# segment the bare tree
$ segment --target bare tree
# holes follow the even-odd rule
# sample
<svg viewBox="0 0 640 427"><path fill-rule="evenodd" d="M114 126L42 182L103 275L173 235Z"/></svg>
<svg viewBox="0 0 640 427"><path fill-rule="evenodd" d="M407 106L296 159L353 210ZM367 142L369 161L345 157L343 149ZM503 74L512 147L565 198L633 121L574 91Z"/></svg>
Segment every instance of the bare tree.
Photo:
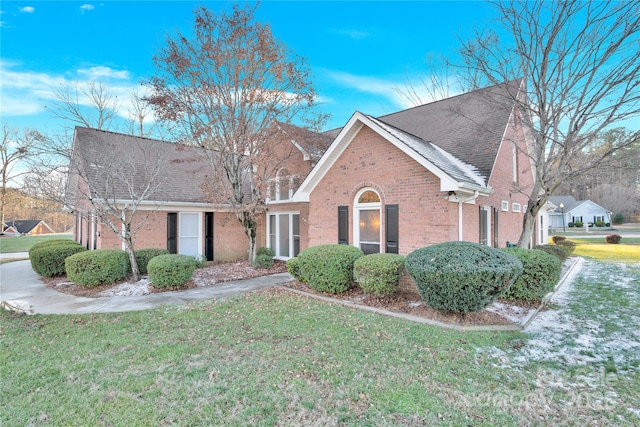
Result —
<svg viewBox="0 0 640 427"><path fill-rule="evenodd" d="M283 161L282 153L274 147L274 137L279 131L277 122L289 123L295 119L300 123L317 124L321 117L314 114L315 93L310 82L310 70L303 59L291 54L283 43L273 36L269 26L254 22L255 7L235 5L232 12L218 15L203 7L196 8L192 37L180 33L166 38L166 46L153 58L158 72L147 83L153 92L148 98L160 119L172 123L181 141L207 148L211 156L211 175L208 181L210 194L213 202L230 204L249 241L249 259L253 260L256 244L257 221L265 206L263 195L266 182Z"/></svg>
<svg viewBox="0 0 640 427"><path fill-rule="evenodd" d="M104 130L107 129L114 129L114 124L121 106L120 100L101 82L90 81L85 85L75 84L73 88L68 85L58 87L54 89L54 95L55 99L52 106L46 106L56 118L62 119L65 123Z"/></svg>
<svg viewBox="0 0 640 427"><path fill-rule="evenodd" d="M141 278L135 255L135 233L155 210L140 211L140 206L150 200L159 203L158 195L165 183L169 155L168 151L171 144L118 134L78 128L71 161L66 198L67 204L86 213L107 226L122 242L129 255L133 277L136 281ZM113 155L126 149L127 155Z"/></svg>
<svg viewBox="0 0 640 427"><path fill-rule="evenodd" d="M19 162L23 162L28 158L34 155L35 144L43 138L36 130L25 129L21 132L5 123L2 126L2 141L0 147L0 158L1 162L0 177L0 226L4 228L5 218L5 201L7 193L7 187L9 182L27 173L27 169L16 170L15 167ZM2 228L0 234L5 230Z"/></svg>
<svg viewBox="0 0 640 427"><path fill-rule="evenodd" d="M485 83L497 84L523 77L525 83L519 93L514 92L506 102L513 104L521 111L530 138L529 155L534 168L535 180L534 187L525 191L529 199L523 222L523 231L517 246L525 247L530 241L538 211L563 182L579 179L582 175L637 139L640 131L636 130L591 156L589 164L580 164L580 156L594 147L601 133L640 115L640 3L635 1L606 2L576 1L533 2L512 0L494 2L501 26L501 32L478 33L476 39L463 43L462 52L464 66L474 78L481 76Z"/></svg>

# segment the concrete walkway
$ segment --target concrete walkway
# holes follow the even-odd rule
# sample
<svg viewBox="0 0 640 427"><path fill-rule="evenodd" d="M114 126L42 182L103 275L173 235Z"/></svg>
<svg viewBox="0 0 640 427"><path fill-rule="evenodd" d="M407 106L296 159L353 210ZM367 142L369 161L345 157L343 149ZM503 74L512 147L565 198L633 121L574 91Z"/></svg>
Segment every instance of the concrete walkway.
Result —
<svg viewBox="0 0 640 427"><path fill-rule="evenodd" d="M221 283L216 285L171 292L166 292L140 296L121 296L97 298L78 297L61 293L46 287L38 275L32 270L30 260L13 262L0 265L0 301L27 308L34 314L75 314L121 312L143 310L168 305L184 304L192 301L227 297L275 285L292 280L289 274L285 273L245 280Z"/></svg>

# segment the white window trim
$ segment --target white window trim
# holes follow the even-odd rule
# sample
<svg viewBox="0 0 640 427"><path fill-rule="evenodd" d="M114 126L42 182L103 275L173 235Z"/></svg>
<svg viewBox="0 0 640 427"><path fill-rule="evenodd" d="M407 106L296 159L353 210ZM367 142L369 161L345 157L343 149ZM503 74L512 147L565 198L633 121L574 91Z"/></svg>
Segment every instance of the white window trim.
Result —
<svg viewBox="0 0 640 427"><path fill-rule="evenodd" d="M294 180L299 178L299 176L294 174L295 175L290 175L278 176L274 178L268 180L267 193L266 198L269 203L290 202L295 192L294 189ZM288 179L289 183L288 198L286 199L280 199L280 182ZM275 183L274 187L275 195L271 194L271 183Z"/></svg>
<svg viewBox="0 0 640 427"><path fill-rule="evenodd" d="M501 201L501 210L505 212L508 212L509 210L509 202L507 201Z"/></svg>
<svg viewBox="0 0 640 427"><path fill-rule="evenodd" d="M381 253L383 248L382 247L383 243L382 236L382 213L381 206L382 206L380 194L374 189L370 187L367 187L360 190L356 195L354 199L353 232L353 245L359 249L361 245L360 238L360 210L378 210L381 223L379 230L379 253ZM366 203L358 203L360 196L367 191L372 191L377 195L380 202Z"/></svg>
<svg viewBox="0 0 640 427"><path fill-rule="evenodd" d="M203 248L203 212L178 212L178 223L177 244L177 253L181 255L181 236L182 238L180 223L181 225L181 218L183 214L198 214L198 251L197 256L202 256Z"/></svg>
<svg viewBox="0 0 640 427"><path fill-rule="evenodd" d="M518 213L522 212L521 211L521 205L519 203L513 202L512 205L512 211Z"/></svg>
<svg viewBox="0 0 640 427"><path fill-rule="evenodd" d="M272 249L276 254L280 252L279 249L279 229L280 225L279 221L277 217L280 215L287 215L289 219L289 254L294 254L293 223L293 215L300 215L300 211L283 211L281 212L273 212L267 214L266 229L266 240L265 247ZM276 248L272 248L270 240L271 234L270 216L276 216L275 226L276 228L275 232L276 238ZM281 260L285 261L293 257L291 256L287 257L276 255L273 259Z"/></svg>

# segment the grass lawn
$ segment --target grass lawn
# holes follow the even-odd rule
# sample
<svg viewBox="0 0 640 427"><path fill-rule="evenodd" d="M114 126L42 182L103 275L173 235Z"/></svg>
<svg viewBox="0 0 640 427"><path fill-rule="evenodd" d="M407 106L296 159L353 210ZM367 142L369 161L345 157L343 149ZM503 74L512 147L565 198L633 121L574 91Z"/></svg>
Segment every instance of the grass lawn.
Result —
<svg viewBox="0 0 640 427"><path fill-rule="evenodd" d="M585 242L584 239L574 239L570 240L576 244L574 255L606 261L634 263L640 263L640 244L617 244L595 243Z"/></svg>
<svg viewBox="0 0 640 427"><path fill-rule="evenodd" d="M72 239L72 234L48 234L46 235L23 236L5 237L0 238L0 253L26 252L36 243L47 240L56 239Z"/></svg>
<svg viewBox="0 0 640 427"><path fill-rule="evenodd" d="M0 425L234 425L285 426L340 425L637 425L640 421L640 266L587 261L582 273L547 314L558 321L536 326L528 333L460 333L333 305L280 291L261 292L237 298L139 312L74 316L48 315L23 316L0 312Z"/></svg>

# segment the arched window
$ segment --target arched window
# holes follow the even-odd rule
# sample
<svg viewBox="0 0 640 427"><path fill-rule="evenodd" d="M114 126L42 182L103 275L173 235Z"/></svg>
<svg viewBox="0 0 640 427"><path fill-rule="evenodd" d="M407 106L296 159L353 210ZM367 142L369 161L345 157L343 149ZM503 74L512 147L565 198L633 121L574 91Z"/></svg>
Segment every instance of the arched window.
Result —
<svg viewBox="0 0 640 427"><path fill-rule="evenodd" d="M354 202L354 241L359 248L366 254L377 253L381 253L381 200L379 194L374 190L370 188L364 188L357 193Z"/></svg>

